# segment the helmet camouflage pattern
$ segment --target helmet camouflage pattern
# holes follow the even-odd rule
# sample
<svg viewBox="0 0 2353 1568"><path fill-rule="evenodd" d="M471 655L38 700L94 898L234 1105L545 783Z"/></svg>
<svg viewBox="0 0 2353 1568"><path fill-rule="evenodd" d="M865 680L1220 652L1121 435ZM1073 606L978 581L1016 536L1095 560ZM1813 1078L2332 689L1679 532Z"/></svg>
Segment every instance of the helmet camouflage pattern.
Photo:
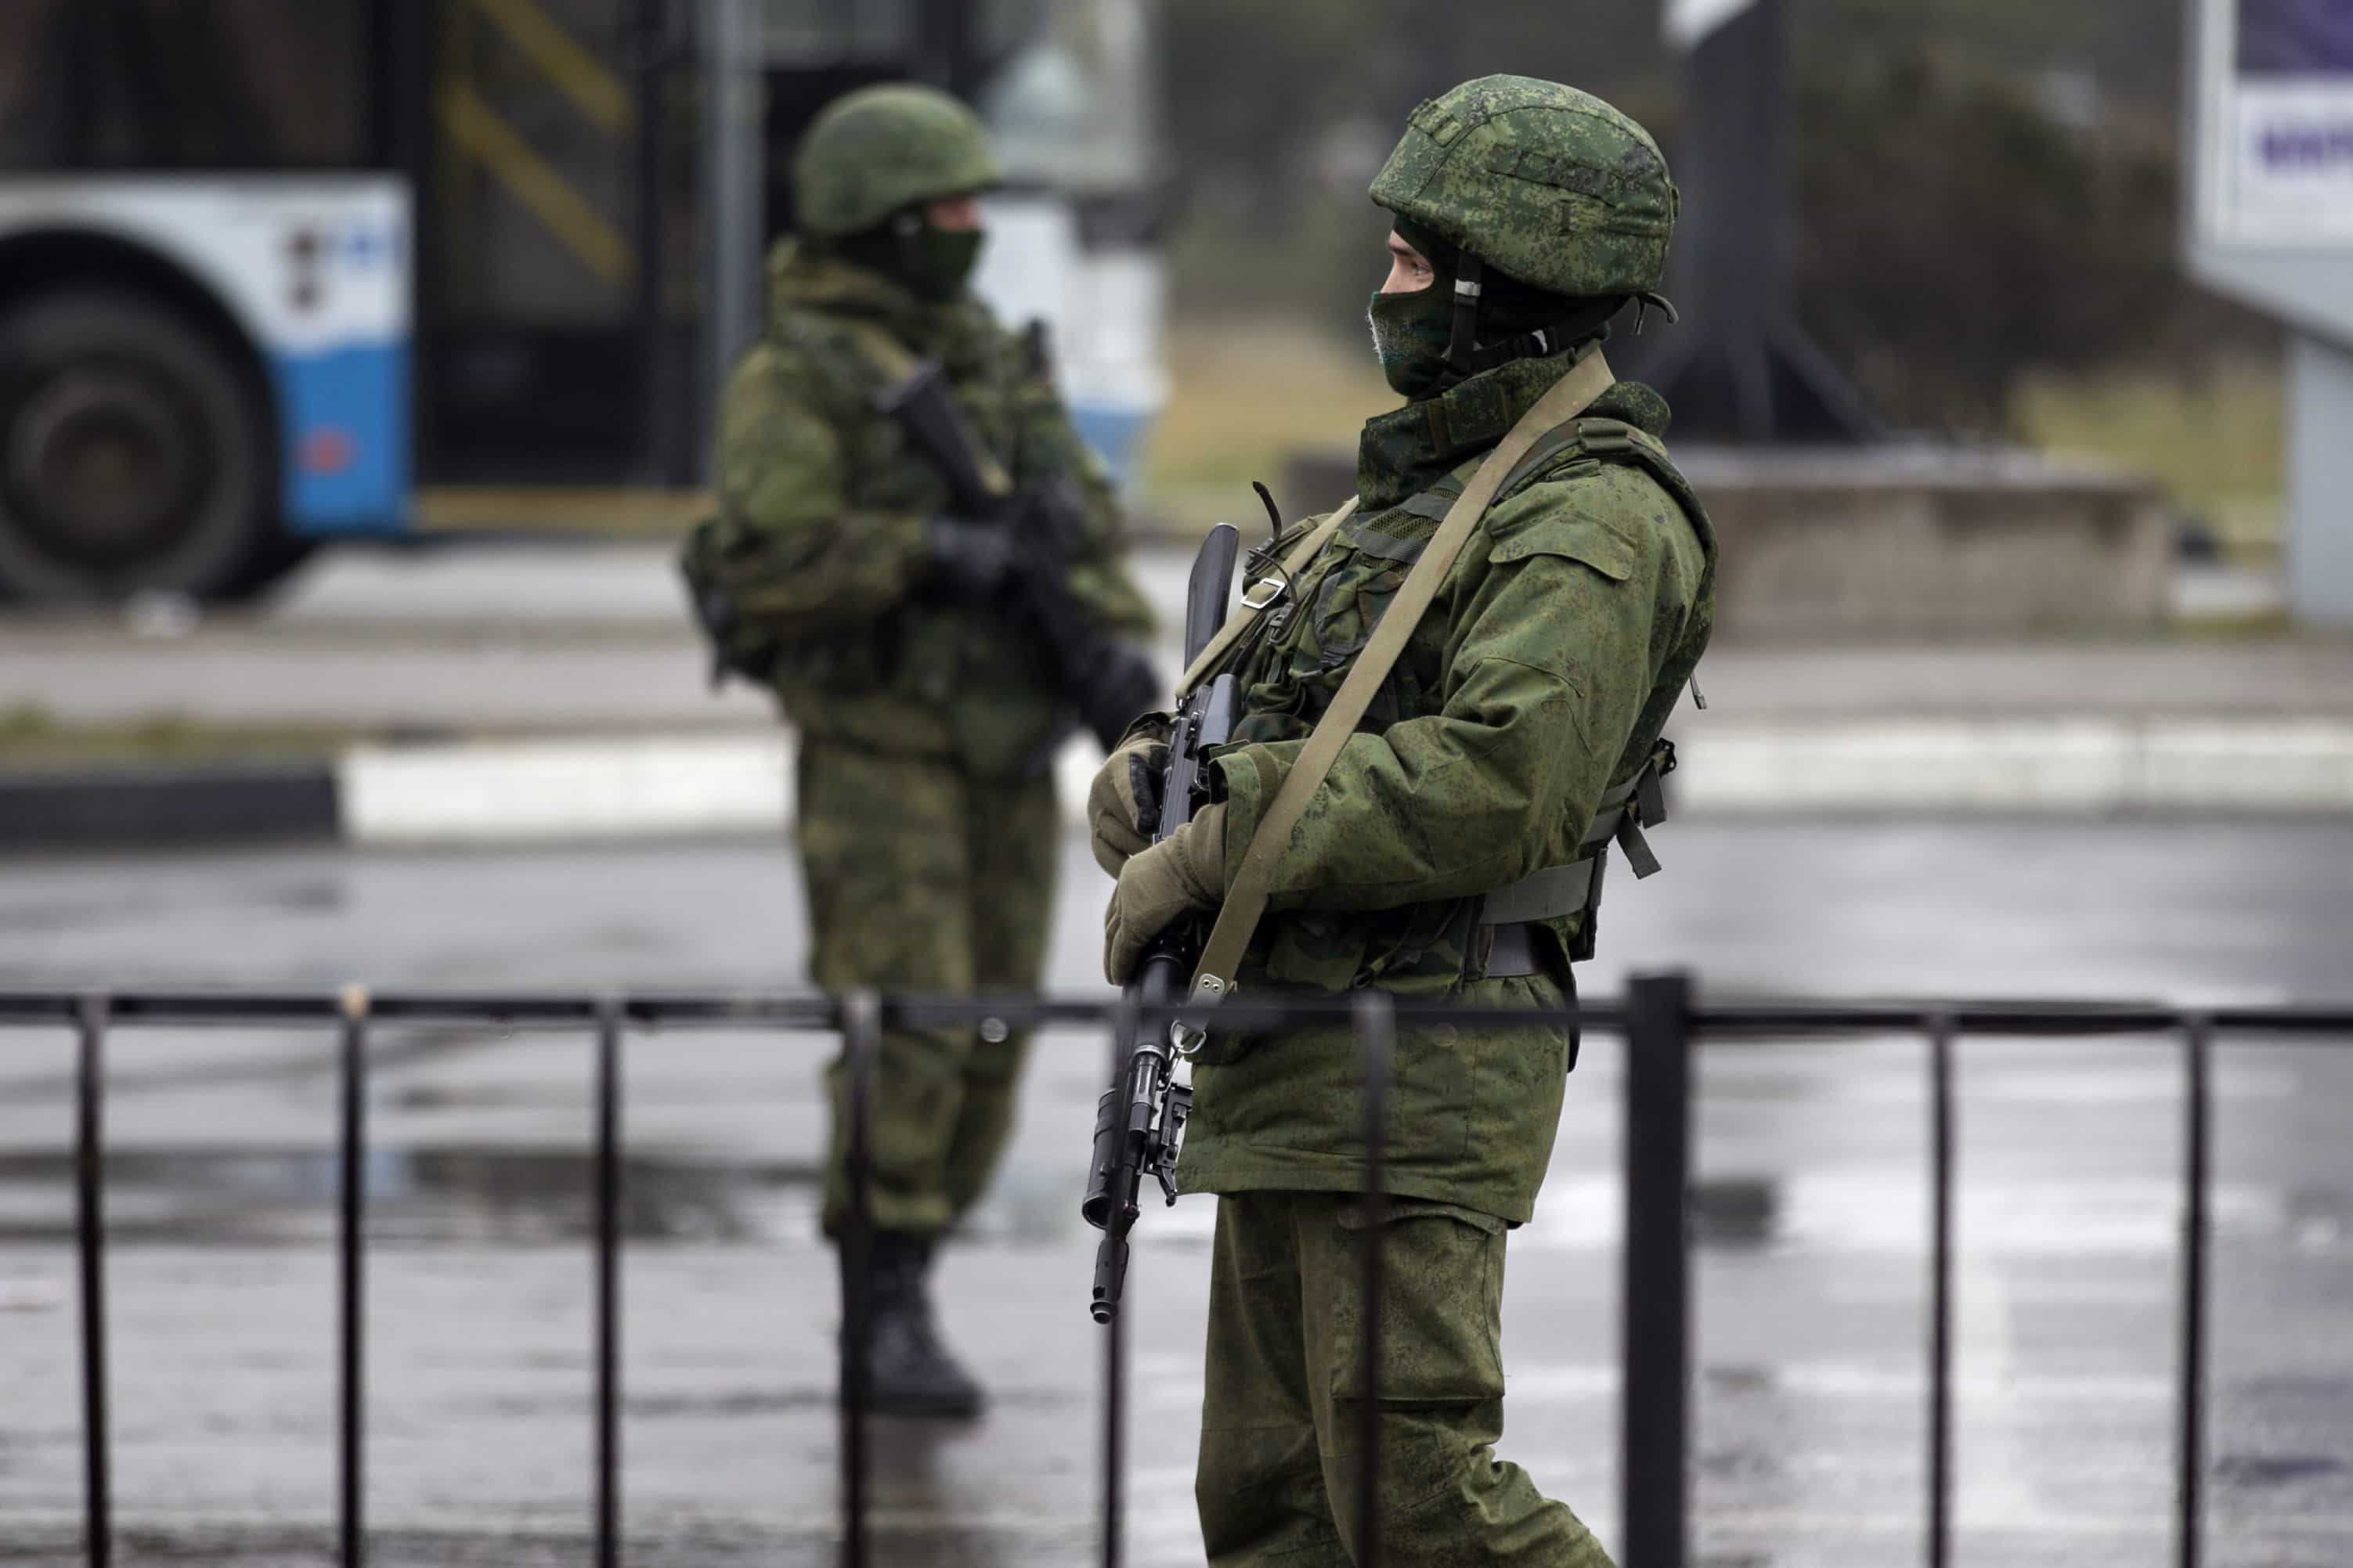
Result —
<svg viewBox="0 0 2353 1568"><path fill-rule="evenodd" d="M1002 178L979 120L960 101L934 89L909 83L866 88L840 97L822 110L798 143L794 166L797 228L813 237L836 238L870 230L903 207L994 187Z"/></svg>
<svg viewBox="0 0 2353 1568"><path fill-rule="evenodd" d="M1438 234L1500 272L1535 288L1569 296L1631 294L1660 289L1679 199L1658 145L1639 124L1602 100L1563 84L1499 74L1469 81L1415 109L1404 136L1371 186L1371 200L1400 217Z"/></svg>

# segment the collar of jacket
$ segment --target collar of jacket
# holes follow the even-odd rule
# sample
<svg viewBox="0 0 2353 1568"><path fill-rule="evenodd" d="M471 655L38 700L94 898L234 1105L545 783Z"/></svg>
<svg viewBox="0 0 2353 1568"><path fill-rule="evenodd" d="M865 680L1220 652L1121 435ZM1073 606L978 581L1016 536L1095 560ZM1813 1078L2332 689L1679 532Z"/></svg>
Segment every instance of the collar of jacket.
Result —
<svg viewBox="0 0 2353 1568"><path fill-rule="evenodd" d="M985 335L980 330L985 309L968 293L944 304L924 303L896 281L878 272L787 237L776 243L767 260L768 304L772 324L794 310L866 318L883 327L919 357L939 361L954 374L976 353Z"/></svg>
<svg viewBox="0 0 2353 1568"><path fill-rule="evenodd" d="M1593 345L1555 355L1514 361L1471 377L1446 391L1367 420L1360 438L1358 476L1360 508L1365 516L1387 510L1430 487L1472 458L1495 445ZM1619 419L1662 437L1670 419L1666 403L1656 392L1638 383L1617 382L1586 411L1591 416Z"/></svg>

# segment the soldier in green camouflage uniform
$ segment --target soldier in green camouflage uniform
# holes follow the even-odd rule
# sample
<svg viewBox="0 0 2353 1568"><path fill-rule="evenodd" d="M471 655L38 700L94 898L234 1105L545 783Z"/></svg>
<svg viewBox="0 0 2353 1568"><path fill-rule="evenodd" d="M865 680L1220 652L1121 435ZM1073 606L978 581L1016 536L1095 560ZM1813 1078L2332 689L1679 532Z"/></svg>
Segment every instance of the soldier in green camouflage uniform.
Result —
<svg viewBox="0 0 2353 1568"><path fill-rule="evenodd" d="M1236 980L1243 995L1379 987L1403 997L1558 1007L1574 998L1570 963L1593 951L1593 899L1583 891L1616 831L1638 870L1650 868L1638 822L1659 816L1651 780L1662 729L1710 635L1715 544L1706 516L1659 444L1669 411L1651 389L1621 382L1535 447L1512 471L1280 855L1270 904ZM1360 442L1359 509L1229 657L1245 693L1236 740L1215 759L1217 804L1149 849L1124 811L1142 734L1107 764L1091 798L1098 857L1117 874L1106 968L1120 981L1155 931L1218 903L1285 773L1449 507L1496 442L1605 335L1610 317L1656 303L1677 197L1651 138L1604 102L1553 83L1495 76L1421 105L1371 193L1394 216L1392 279L1370 308L1378 355L1406 405L1368 421ZM1362 1161L1358 1068L1349 1031L1318 1026L1258 1037L1214 1034L1196 1069L1197 1105L1177 1174L1186 1191L1219 1194L1198 1499L1210 1563L1344 1564L1362 1557L1356 1537ZM1379 1505L1386 1562L1599 1567L1608 1554L1570 1512L1491 1450L1503 1428L1499 1305L1507 1231L1532 1216L1576 1049L1569 1029L1412 1029L1397 1043L1386 1169L1389 1189L1379 1403Z"/></svg>
<svg viewBox="0 0 2353 1568"><path fill-rule="evenodd" d="M766 329L733 370L721 405L717 469L722 512L690 549L689 579L722 606L711 615L723 662L771 684L799 734L797 817L814 937L811 973L818 986L931 994L1034 989L1039 983L1060 828L1049 763L1069 724L1069 683L1018 607L1006 523L953 515L947 480L877 405L889 363L909 356L939 363L965 421L1018 489L1056 481L1083 497L1085 542L1061 563L1071 591L1113 635L1145 634L1150 616L1125 573L1108 479L1078 437L1039 357L965 289L981 237L969 196L998 180L979 126L965 107L928 88L886 87L849 94L818 118L797 154L797 231L771 255ZM961 1415L978 1409L979 1390L940 1344L923 1283L934 1240L978 1198L1007 1144L1026 1039L944 1027L891 1030L882 1043L872 1121L876 1251L872 1388L880 1408ZM839 1063L835 1144L825 1206L829 1235L843 1211Z"/></svg>

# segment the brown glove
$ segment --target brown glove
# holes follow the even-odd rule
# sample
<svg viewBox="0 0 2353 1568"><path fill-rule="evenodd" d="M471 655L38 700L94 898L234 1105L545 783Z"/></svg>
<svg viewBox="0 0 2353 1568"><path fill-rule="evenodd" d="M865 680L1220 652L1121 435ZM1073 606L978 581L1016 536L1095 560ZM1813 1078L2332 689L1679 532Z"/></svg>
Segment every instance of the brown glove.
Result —
<svg viewBox="0 0 2353 1568"><path fill-rule="evenodd" d="M1122 869L1105 916L1105 977L1112 984L1124 984L1134 973L1151 940L1188 911L1218 908L1225 894L1225 804L1208 805L1168 839L1136 852Z"/></svg>
<svg viewBox="0 0 2353 1568"><path fill-rule="evenodd" d="M1168 762L1168 721L1162 719L1139 721L1099 769L1088 793L1086 811L1093 856L1105 873L1116 879L1130 858L1151 844L1152 823L1160 811L1160 794Z"/></svg>

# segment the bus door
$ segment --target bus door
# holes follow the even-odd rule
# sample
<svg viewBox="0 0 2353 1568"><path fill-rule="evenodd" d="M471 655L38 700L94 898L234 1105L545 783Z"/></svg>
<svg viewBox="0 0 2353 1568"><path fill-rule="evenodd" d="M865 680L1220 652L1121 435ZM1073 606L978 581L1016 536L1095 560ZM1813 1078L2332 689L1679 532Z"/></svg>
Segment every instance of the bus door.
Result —
<svg viewBox="0 0 2353 1568"><path fill-rule="evenodd" d="M422 46L426 166L418 171L422 462L436 482L661 483L679 477L678 398L668 381L677 371L663 319L658 135L659 85L675 52L666 32L676 0L420 0L429 13Z"/></svg>

